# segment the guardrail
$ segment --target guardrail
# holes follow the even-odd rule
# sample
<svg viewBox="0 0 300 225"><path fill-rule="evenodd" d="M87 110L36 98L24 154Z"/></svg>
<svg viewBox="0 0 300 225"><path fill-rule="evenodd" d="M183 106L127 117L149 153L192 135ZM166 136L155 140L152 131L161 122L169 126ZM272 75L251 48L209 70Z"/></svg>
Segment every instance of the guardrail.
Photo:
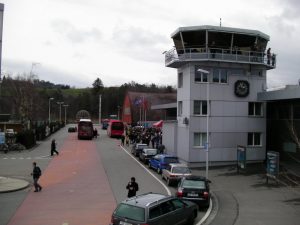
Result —
<svg viewBox="0 0 300 225"><path fill-rule="evenodd" d="M268 66L272 68L276 67L276 54L268 55L263 52L251 51L235 50L215 48L208 48L206 52L206 48L198 48L176 49L174 48L165 53L165 63L167 66L173 63L173 62L184 61L210 60L238 62L263 64Z"/></svg>

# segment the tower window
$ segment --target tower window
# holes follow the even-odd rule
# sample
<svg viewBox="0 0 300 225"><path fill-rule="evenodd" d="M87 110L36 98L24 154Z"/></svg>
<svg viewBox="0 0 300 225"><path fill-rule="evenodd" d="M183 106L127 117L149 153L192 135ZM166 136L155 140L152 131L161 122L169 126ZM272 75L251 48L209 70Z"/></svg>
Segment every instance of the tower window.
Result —
<svg viewBox="0 0 300 225"><path fill-rule="evenodd" d="M207 105L207 101L195 100L194 101L194 115L207 115L208 111Z"/></svg>

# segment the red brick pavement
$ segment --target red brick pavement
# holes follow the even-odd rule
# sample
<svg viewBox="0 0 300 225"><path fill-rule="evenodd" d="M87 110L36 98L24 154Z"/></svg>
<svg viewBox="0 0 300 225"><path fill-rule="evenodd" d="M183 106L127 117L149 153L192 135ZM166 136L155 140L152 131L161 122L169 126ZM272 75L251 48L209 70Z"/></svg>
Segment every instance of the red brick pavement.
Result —
<svg viewBox="0 0 300 225"><path fill-rule="evenodd" d="M10 221L9 225L95 225L109 224L112 212L117 205L110 187L105 171L101 162L101 156L97 153L94 141L77 140L75 134L71 134L65 141L60 151L60 155L54 157L44 172L40 180L40 184L44 187L41 192L35 193L32 190L18 209Z"/></svg>

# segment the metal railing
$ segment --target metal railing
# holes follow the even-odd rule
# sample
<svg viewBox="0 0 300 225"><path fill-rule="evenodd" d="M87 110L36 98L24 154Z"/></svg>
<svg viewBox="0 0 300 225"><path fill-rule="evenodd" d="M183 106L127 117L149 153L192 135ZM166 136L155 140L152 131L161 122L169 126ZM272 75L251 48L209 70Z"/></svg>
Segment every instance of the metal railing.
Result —
<svg viewBox="0 0 300 225"><path fill-rule="evenodd" d="M274 68L276 67L276 54L268 55L263 52L252 51L234 50L228 49L212 48L208 48L207 52L205 48L198 48L176 49L174 48L165 53L165 64L168 65L172 63L172 62L185 61L209 60L238 62L249 63L253 63L264 64Z"/></svg>

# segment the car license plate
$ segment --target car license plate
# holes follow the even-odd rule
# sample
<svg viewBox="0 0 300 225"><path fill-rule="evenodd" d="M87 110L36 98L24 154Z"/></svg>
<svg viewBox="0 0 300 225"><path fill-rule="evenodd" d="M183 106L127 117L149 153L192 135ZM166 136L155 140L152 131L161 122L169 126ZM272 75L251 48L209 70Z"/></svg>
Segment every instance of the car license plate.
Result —
<svg viewBox="0 0 300 225"><path fill-rule="evenodd" d="M198 194L192 193L188 193L187 196L192 197L198 197Z"/></svg>
<svg viewBox="0 0 300 225"><path fill-rule="evenodd" d="M133 225L131 223L127 223L127 222L120 221L119 225Z"/></svg>

